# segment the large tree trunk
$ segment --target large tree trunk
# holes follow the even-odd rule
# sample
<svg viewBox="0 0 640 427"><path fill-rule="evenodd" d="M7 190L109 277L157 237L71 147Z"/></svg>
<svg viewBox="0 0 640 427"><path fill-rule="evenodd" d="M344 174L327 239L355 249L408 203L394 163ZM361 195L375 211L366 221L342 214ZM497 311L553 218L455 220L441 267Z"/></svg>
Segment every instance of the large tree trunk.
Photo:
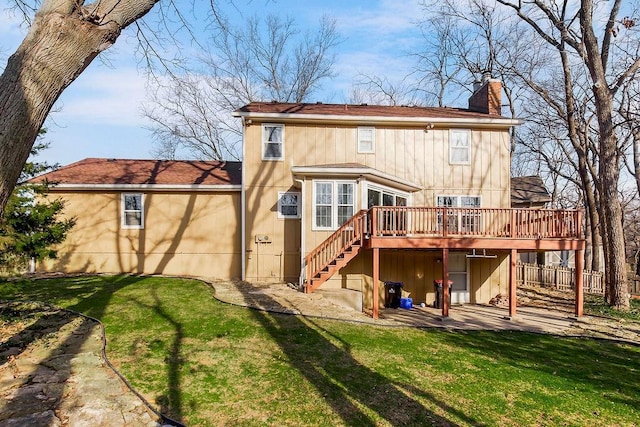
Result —
<svg viewBox="0 0 640 427"><path fill-rule="evenodd" d="M148 12L158 0L105 0L82 8L76 0L45 0L37 13L28 33L21 45L9 59L6 67L0 78L0 211L1 215L42 125L55 102L68 85L76 79L98 54L113 44L125 27Z"/></svg>
<svg viewBox="0 0 640 427"><path fill-rule="evenodd" d="M600 204L603 218L603 224L607 231L605 240L606 276L609 292L610 304L614 307L620 309L628 309L630 305L627 284L627 275L625 257L624 235L622 222L623 214L618 192L619 171L620 165L619 151L613 123L613 94L607 83L606 77L606 56L601 55L597 40L593 28L592 15L593 5L591 0L582 0L580 18L584 46L587 58L586 63L593 82L593 91L600 138L599 163Z"/></svg>

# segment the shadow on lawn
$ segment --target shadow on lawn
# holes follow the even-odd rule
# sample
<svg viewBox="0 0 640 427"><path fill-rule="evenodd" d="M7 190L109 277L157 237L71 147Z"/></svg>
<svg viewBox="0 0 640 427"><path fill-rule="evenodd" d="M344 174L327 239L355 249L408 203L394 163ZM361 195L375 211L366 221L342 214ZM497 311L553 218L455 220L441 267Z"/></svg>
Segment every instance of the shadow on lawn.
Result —
<svg viewBox="0 0 640 427"><path fill-rule="evenodd" d="M170 325L174 331L174 336L165 361L168 370L167 387L167 392L157 397L156 401L160 406L160 412L164 414L170 414L173 419L182 422L183 418L182 396L181 389L181 377L180 372L183 361L180 355L184 334L182 324L174 319L164 307L161 300L157 295L156 286L152 286L152 296L155 303L151 306L134 298L131 301L139 306L153 311Z"/></svg>
<svg viewBox="0 0 640 427"><path fill-rule="evenodd" d="M436 404L445 412L473 425L482 425L475 419L437 399L423 390L418 390L409 384L395 382L363 365L352 356L349 343L331 334L309 319L299 316L272 313L258 310L251 310L254 316L271 336L288 358L290 364L316 389L318 394L347 425L371 426L378 425L379 421L365 413L364 407L373 412L391 425L397 426L412 425L455 426L455 423L430 411L410 395L417 395ZM246 302L251 306L264 305L266 296L262 294L257 301L255 295L241 287ZM271 299L269 305L277 308L279 304Z"/></svg>
<svg viewBox="0 0 640 427"><path fill-rule="evenodd" d="M42 280L24 280L14 294L16 300L46 302L80 312L98 319L102 318L114 292L136 283L140 279L135 277L104 277L90 276ZM64 363L60 363L60 354L74 355L79 353L85 341L91 335L85 331L98 325L94 322L83 318L74 332L55 348L51 348L45 360L54 359L58 360L58 377L61 382L67 379L71 371L71 358L64 359ZM77 316L59 312L55 314L45 314L29 327L17 333L5 342L20 342L22 350L45 335L54 332L73 320ZM36 393L19 393L14 397L1 404L2 420L26 414L25 409L33 406L42 408L43 403ZM47 392L47 408L41 411L50 410L51 418L64 399L64 388L48 387ZM71 305L64 305L65 297L79 297L78 303ZM34 374L27 376L22 386L29 385ZM42 418L38 421L47 425L55 420ZM51 295L59 296L61 300L52 300ZM101 282L96 284L96 279ZM57 318L58 322L53 326Z"/></svg>
<svg viewBox="0 0 640 427"><path fill-rule="evenodd" d="M590 338L579 338L559 337L551 335L508 331L498 334L486 331L469 331L442 335L451 345L465 347L482 355L488 355L518 369L533 370L538 373L563 378L568 381L568 387L572 384L577 388L598 390L609 400L618 402L636 410L638 401L637 397L640 393L640 346L628 343L621 343L611 340L602 340Z"/></svg>

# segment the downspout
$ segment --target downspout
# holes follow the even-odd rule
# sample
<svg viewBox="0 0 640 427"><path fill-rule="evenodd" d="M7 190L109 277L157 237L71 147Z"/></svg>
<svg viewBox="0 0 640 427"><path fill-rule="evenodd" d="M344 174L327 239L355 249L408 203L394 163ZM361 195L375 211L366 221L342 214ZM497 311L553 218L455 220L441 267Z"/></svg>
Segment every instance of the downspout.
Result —
<svg viewBox="0 0 640 427"><path fill-rule="evenodd" d="M246 126L245 119L243 116L242 121L243 126L242 133L242 156L241 179L241 271L241 278L244 282L246 279L246 259L247 255L246 250L246 193L245 189L246 177L245 159L246 137Z"/></svg>
<svg viewBox="0 0 640 427"><path fill-rule="evenodd" d="M294 178L294 182L301 184L301 210L300 214L301 218L301 230L300 253L301 257L300 262L299 289L299 290L304 291L305 270L306 270L305 259L306 246L305 219L305 187L306 179L298 179Z"/></svg>

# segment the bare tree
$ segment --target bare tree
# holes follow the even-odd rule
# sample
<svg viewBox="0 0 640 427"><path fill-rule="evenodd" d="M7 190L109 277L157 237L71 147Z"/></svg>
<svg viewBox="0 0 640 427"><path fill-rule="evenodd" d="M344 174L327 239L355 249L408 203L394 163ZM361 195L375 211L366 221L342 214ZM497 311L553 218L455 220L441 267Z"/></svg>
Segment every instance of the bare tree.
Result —
<svg viewBox="0 0 640 427"><path fill-rule="evenodd" d="M0 215L3 210L47 115L61 94L101 52L113 45L124 29L149 12L159 0L102 0L86 5L80 0L43 0L30 25L28 33L16 52L9 58L0 78ZM17 4L25 14L31 13L27 4L17 0Z"/></svg>
<svg viewBox="0 0 640 427"><path fill-rule="evenodd" d="M440 22L447 17L455 26L464 30L458 42L448 41L463 70L462 76L487 71L504 81L511 114L527 119L527 124L512 138L521 145L513 152L520 170L527 164L536 172L543 172L553 185L554 203L559 207L583 202L586 208L592 247L598 249L601 234L604 238L609 300L612 305L625 309L628 305L624 272L624 240L621 233L621 213L617 196L621 155L625 150L625 145L616 139L617 125L624 121L613 116L613 107L619 98L619 88L631 80L638 68L638 35L622 43L623 35L630 34L636 22L631 18L618 18L621 2L592 4L589 0L577 5L570 1L551 2L542 0L522 1L500 0L496 3L479 0L454 1L446 0L440 2L424 1L427 11L438 16L430 21ZM608 20L600 27L590 18L595 7L607 8ZM580 188L583 197L572 197L564 188ZM599 260L596 252L588 264L597 269ZM595 39L596 27L602 31L600 47ZM450 31L452 39L461 32Z"/></svg>
<svg viewBox="0 0 640 427"><path fill-rule="evenodd" d="M598 184L598 206L604 223L600 228L604 243L605 262L606 266L605 273L610 304L619 309L628 309L629 305L626 276L624 237L622 222L622 208L618 192L621 152L614 125L614 99L621 85L628 80L640 66L640 57L632 57L621 67L612 72L610 60L614 46L613 40L617 30L621 0L612 1L608 10L608 18L601 31L599 44L596 32L598 27L593 18L595 6L591 0L582 0L575 9L569 0L558 2L547 2L540 0L529 2L497 0L501 4L510 9L543 40L557 51L561 59L565 77L564 86L568 126L576 126L573 118L579 111L573 103L573 81L569 56L574 54L588 71L591 83L593 110L597 122ZM576 150L584 150L584 146L578 146Z"/></svg>
<svg viewBox="0 0 640 427"><path fill-rule="evenodd" d="M326 17L322 18L317 29L301 33L293 20L268 15L263 21L256 17L248 19L243 26L233 27L225 18L217 14L208 47L191 71L170 75L168 83L159 85L154 80L154 90L151 94L152 100L145 108L145 115L149 118L157 145L156 154L160 157L175 157L181 149L186 149L190 156L205 159L238 159L240 155L238 148L241 137L241 130L237 120L232 120L230 112L247 103L257 101L302 102L308 100L323 81L333 76L334 56L331 51L339 42L334 21Z"/></svg>

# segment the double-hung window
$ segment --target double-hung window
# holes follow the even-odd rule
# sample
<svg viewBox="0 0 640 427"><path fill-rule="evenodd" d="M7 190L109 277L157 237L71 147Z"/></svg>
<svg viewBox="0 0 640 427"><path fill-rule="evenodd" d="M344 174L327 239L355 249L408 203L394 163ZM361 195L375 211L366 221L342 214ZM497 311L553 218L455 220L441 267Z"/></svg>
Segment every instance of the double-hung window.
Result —
<svg viewBox="0 0 640 427"><path fill-rule="evenodd" d="M314 216L313 228L320 230L332 230L336 229L352 217L355 211L355 183L342 181L314 181L314 193L313 218Z"/></svg>
<svg viewBox="0 0 640 427"><path fill-rule="evenodd" d="M122 228L135 228L140 229L144 228L144 218L143 195L140 193L123 193L121 205L122 207Z"/></svg>
<svg viewBox="0 0 640 427"><path fill-rule="evenodd" d="M301 194L298 192L279 192L278 203L278 218L283 219L296 218L300 218L300 204Z"/></svg>
<svg viewBox="0 0 640 427"><path fill-rule="evenodd" d="M280 160L284 159L284 124L263 124L262 131L262 160Z"/></svg>
<svg viewBox="0 0 640 427"><path fill-rule="evenodd" d="M375 127L358 127L357 130L358 143L357 148L358 153L375 153Z"/></svg>
<svg viewBox="0 0 640 427"><path fill-rule="evenodd" d="M470 130L464 129L451 129L449 133L449 146L450 150L449 155L449 160L450 164L461 164L468 165L471 161L471 134Z"/></svg>

